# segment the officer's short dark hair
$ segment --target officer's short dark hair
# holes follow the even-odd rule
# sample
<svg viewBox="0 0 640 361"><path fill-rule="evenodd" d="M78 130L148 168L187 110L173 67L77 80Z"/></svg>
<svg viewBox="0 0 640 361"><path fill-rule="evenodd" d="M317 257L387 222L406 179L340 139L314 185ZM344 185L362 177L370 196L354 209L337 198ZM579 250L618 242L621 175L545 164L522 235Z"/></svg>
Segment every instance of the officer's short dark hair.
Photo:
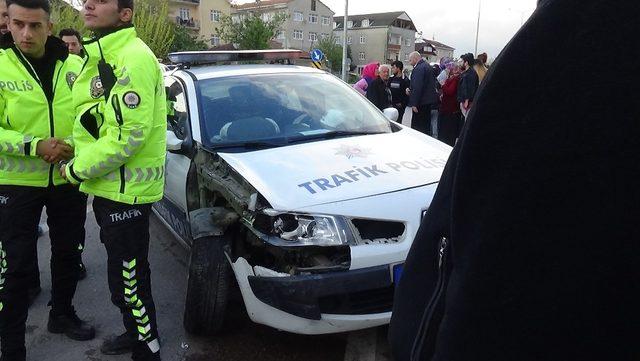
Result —
<svg viewBox="0 0 640 361"><path fill-rule="evenodd" d="M391 65L396 67L397 68L401 70L403 70L403 62L402 62L398 60L397 60L393 62L392 63Z"/></svg>
<svg viewBox="0 0 640 361"><path fill-rule="evenodd" d="M51 14L51 8L49 0L7 0L6 2L7 8L13 4L26 8L31 9L43 9L47 14Z"/></svg>
<svg viewBox="0 0 640 361"><path fill-rule="evenodd" d="M62 29L59 33L59 38L61 38L64 36L74 36L76 37L79 42L80 40L81 42L82 38L79 32L74 29L68 28L64 28L66 29Z"/></svg>
<svg viewBox="0 0 640 361"><path fill-rule="evenodd" d="M134 8L134 1L132 0L118 0L118 9L121 10L125 8L128 8L132 10L133 12Z"/></svg>

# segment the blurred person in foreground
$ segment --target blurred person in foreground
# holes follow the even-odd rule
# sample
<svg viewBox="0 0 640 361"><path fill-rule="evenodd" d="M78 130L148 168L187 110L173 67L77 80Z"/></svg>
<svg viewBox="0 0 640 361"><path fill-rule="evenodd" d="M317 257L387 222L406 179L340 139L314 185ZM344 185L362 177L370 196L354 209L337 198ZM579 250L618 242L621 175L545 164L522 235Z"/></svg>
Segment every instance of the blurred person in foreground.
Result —
<svg viewBox="0 0 640 361"><path fill-rule="evenodd" d="M395 360L466 361L603 360L632 361L640 359L640 311L639 305L640 265L640 189L637 184L640 173L640 110L629 96L636 93L640 76L635 73L613 78L593 65L593 59L587 56L597 44L607 44L607 50L617 55L618 66L632 70L640 57L637 35L640 31L636 1L612 1L544 0L492 65L441 178L438 188L408 255L401 280L397 286L389 336ZM558 94L571 94L571 101L558 101ZM602 89L607 89L608 101L602 102ZM553 57L540 57L543 52Z"/></svg>

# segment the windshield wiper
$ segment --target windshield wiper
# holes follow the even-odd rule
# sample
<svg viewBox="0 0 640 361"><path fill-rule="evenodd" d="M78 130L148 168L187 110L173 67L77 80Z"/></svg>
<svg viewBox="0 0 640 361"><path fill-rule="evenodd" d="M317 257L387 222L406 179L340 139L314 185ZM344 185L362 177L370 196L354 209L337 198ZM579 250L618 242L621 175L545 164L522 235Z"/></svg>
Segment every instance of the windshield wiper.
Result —
<svg viewBox="0 0 640 361"><path fill-rule="evenodd" d="M283 146L287 144L286 142L264 141L248 141L244 142L237 142L217 144L213 144L212 147L213 149L234 148L243 147L241 148L256 149L263 149L279 147Z"/></svg>
<svg viewBox="0 0 640 361"><path fill-rule="evenodd" d="M364 135L384 134L388 132L372 131L328 131L330 132L321 133L305 136L304 135L291 138L287 139L289 143L300 141L314 140L319 139L333 139L339 137L357 136Z"/></svg>

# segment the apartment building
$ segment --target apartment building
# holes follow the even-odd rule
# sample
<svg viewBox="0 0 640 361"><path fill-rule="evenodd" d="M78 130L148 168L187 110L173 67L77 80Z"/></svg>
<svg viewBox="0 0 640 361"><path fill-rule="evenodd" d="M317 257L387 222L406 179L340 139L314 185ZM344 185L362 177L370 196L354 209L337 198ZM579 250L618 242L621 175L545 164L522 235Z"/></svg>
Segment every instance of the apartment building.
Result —
<svg viewBox="0 0 640 361"><path fill-rule="evenodd" d="M441 59L445 57L452 58L453 60L455 48L434 40L428 40L423 38L416 41L415 46L415 50L419 52L426 61L431 63L436 62L440 62Z"/></svg>
<svg viewBox="0 0 640 361"><path fill-rule="evenodd" d="M221 15L230 15L231 11L231 3L227 0L169 0L169 17L180 26L190 29L196 35L212 47L220 45L220 38L215 30L219 25Z"/></svg>
<svg viewBox="0 0 640 361"><path fill-rule="evenodd" d="M332 32L332 27L334 12L320 0L262 0L234 6L232 9L233 16L240 18L250 14L255 14L260 16L265 20L269 20L277 13L286 13L288 17L275 39L274 42L284 48L297 49L310 52L321 38L330 36Z"/></svg>
<svg viewBox="0 0 640 361"><path fill-rule="evenodd" d="M347 44L351 47L352 63L360 73L365 65L371 62L389 63L398 60L403 61L405 67L409 66L409 54L415 50L415 40L416 28L414 23L406 12L389 12L383 13L356 15L350 15L347 20ZM344 16L334 17L334 34L337 43L343 44Z"/></svg>

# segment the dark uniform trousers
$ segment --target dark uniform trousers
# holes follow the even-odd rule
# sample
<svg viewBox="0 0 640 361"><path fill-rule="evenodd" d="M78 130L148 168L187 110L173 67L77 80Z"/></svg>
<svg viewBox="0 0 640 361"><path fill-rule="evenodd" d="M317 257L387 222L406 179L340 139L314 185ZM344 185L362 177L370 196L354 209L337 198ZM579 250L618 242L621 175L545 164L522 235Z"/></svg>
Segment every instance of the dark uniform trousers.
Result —
<svg viewBox="0 0 640 361"><path fill-rule="evenodd" d="M412 112L411 128L415 130L419 131L432 137L431 122L431 113L432 105L428 104L417 106L418 113Z"/></svg>
<svg viewBox="0 0 640 361"><path fill-rule="evenodd" d="M120 309L127 334L138 341L132 353L133 360L160 360L155 307L151 291L151 277L148 259L149 241L149 218L151 210L151 204L130 205L96 197L93 202L93 208L97 222L100 227L100 238L106 249L108 257L107 261L108 281L112 302Z"/></svg>
<svg viewBox="0 0 640 361"><path fill-rule="evenodd" d="M37 262L37 230L43 208L46 207L51 245L51 257L50 262L52 282L51 301L53 314L63 314L72 310L72 301L77 285L80 254L78 244L84 242L87 197L71 185L52 186L46 188L0 185L0 329L2 361L25 360L25 326L28 310L27 290L38 285L39 281Z"/></svg>

